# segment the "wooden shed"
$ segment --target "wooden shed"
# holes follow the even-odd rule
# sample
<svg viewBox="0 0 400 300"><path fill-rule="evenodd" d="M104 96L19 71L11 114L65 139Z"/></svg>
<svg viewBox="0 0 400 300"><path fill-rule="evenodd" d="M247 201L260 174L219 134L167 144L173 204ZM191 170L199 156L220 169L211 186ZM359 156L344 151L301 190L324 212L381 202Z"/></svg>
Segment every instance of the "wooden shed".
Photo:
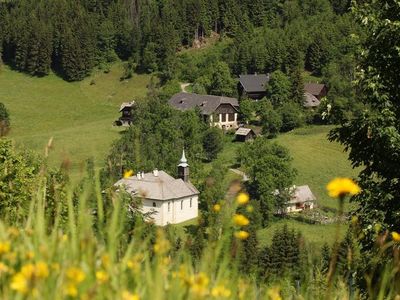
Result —
<svg viewBox="0 0 400 300"><path fill-rule="evenodd" d="M236 138L236 141L241 142L245 142L249 141L254 140L256 136L255 132L251 129L242 127L237 130L235 134Z"/></svg>

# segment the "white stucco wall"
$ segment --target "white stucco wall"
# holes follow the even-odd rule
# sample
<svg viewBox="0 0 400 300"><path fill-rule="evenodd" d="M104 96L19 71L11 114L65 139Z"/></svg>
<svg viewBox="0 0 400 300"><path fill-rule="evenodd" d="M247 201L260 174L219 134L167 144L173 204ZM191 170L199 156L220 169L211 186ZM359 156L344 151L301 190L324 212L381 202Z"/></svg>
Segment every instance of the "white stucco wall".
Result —
<svg viewBox="0 0 400 300"><path fill-rule="evenodd" d="M176 224L184 222L198 217L198 195L193 195L195 196L178 199L161 201L145 199L143 201L143 206L142 210L144 214L145 213L152 211L156 212L152 216L156 225L160 226L164 226L168 224ZM183 200L183 209L181 209L181 203ZM156 207L153 207L153 202L156 202ZM190 200L192 200L192 205L190 208ZM168 212L168 202L170 206L170 208Z"/></svg>

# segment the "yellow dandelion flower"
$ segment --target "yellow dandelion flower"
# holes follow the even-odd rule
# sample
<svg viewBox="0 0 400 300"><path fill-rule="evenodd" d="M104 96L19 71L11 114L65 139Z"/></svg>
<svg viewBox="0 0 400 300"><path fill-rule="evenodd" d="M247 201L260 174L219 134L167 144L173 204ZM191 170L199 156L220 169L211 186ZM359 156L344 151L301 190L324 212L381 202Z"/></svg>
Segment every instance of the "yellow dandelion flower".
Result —
<svg viewBox="0 0 400 300"><path fill-rule="evenodd" d="M47 264L45 262L41 261L35 265L35 275L40 278L47 278L49 274L49 270Z"/></svg>
<svg viewBox="0 0 400 300"><path fill-rule="evenodd" d="M243 240L247 239L249 237L249 233L245 231L237 231L239 232L235 232L234 234L236 238Z"/></svg>
<svg viewBox="0 0 400 300"><path fill-rule="evenodd" d="M140 269L140 264L143 259L143 254L139 253L140 254L135 254L132 258L127 261L127 267L133 271L137 273Z"/></svg>
<svg viewBox="0 0 400 300"><path fill-rule="evenodd" d="M24 265L21 269L20 273L26 278L28 278L28 279L33 277L35 273L35 267L34 265L30 263L31 264Z"/></svg>
<svg viewBox="0 0 400 300"><path fill-rule="evenodd" d="M243 215L239 214L235 214L233 217L233 220L236 225L241 226L247 226L249 223L249 219L248 219Z"/></svg>
<svg viewBox="0 0 400 300"><path fill-rule="evenodd" d="M86 277L84 273L80 268L75 267L71 267L67 269L66 275L68 279L72 282L77 284L82 282L85 278Z"/></svg>
<svg viewBox="0 0 400 300"><path fill-rule="evenodd" d="M221 209L221 205L219 204L215 204L213 207L213 211L215 212L219 212Z"/></svg>
<svg viewBox="0 0 400 300"><path fill-rule="evenodd" d="M269 289L268 288L267 294L270 300L282 300L282 298L280 294L280 288L278 287L274 287Z"/></svg>
<svg viewBox="0 0 400 300"><path fill-rule="evenodd" d="M109 276L105 271L101 270L99 271L97 271L95 275L97 280L100 284L104 284L104 283L108 282L109 278Z"/></svg>
<svg viewBox="0 0 400 300"><path fill-rule="evenodd" d="M355 195L361 192L361 190L359 186L351 179L347 178L336 178L329 182L327 186L327 191L328 189L329 196L334 198L343 197L349 194L350 195Z"/></svg>
<svg viewBox="0 0 400 300"><path fill-rule="evenodd" d="M20 272L19 272L12 277L11 284L11 289L16 291L22 294L27 294L29 290L29 280Z"/></svg>
<svg viewBox="0 0 400 300"><path fill-rule="evenodd" d="M10 242L6 241L4 242L0 242L0 256L1 254L5 254L9 252L10 252L10 248L11 248Z"/></svg>
<svg viewBox="0 0 400 300"><path fill-rule="evenodd" d="M140 299L138 295L137 294L133 294L126 290L122 292L122 300L138 300Z"/></svg>
<svg viewBox="0 0 400 300"><path fill-rule="evenodd" d="M128 170L124 172L124 177L125 179L130 177L134 174L133 171L134 170Z"/></svg>
<svg viewBox="0 0 400 300"><path fill-rule="evenodd" d="M400 242L400 234L396 232L393 232L391 233L393 241L398 242Z"/></svg>
<svg viewBox="0 0 400 300"><path fill-rule="evenodd" d="M75 284L70 282L71 283L66 284L66 286L64 288L64 293L69 296L74 297L76 297L78 294L78 290Z"/></svg>
<svg viewBox="0 0 400 300"><path fill-rule="evenodd" d="M239 205L244 205L248 203L249 201L249 195L246 193L239 193L239 194L236 199L236 200Z"/></svg>
<svg viewBox="0 0 400 300"><path fill-rule="evenodd" d="M211 291L211 295L214 297L219 298L229 298L231 295L231 291L223 286L224 285L218 285L214 287L213 287Z"/></svg>
<svg viewBox="0 0 400 300"><path fill-rule="evenodd" d="M205 273L201 272L191 277L190 283L191 281L191 291L198 296L203 296L207 294L208 293L208 289L209 279L207 275Z"/></svg>

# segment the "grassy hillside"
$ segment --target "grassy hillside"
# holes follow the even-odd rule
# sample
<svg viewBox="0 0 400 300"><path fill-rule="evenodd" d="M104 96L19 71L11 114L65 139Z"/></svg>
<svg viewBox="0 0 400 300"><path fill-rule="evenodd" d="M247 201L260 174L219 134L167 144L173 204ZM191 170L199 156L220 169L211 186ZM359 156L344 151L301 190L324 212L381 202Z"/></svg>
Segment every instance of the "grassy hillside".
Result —
<svg viewBox="0 0 400 300"><path fill-rule="evenodd" d="M49 160L51 166L58 166L62 160L67 159L71 161L72 173L76 175L83 161L90 157L95 159L97 166L101 165L112 141L118 137L118 133L121 129L112 126L113 121L119 116L119 106L121 102L133 100L145 96L147 92L147 87L151 79L150 75L135 75L131 80L119 81L122 74L122 68L121 64L115 64L108 74L99 72L81 82L69 83L54 75L38 78L28 76L11 70L3 66L0 71L0 102L4 102L10 112L12 125L10 137L14 139L18 145L42 152L49 138L54 137L54 148L50 155Z"/></svg>
<svg viewBox="0 0 400 300"><path fill-rule="evenodd" d="M312 126L298 129L286 134L280 135L276 141L289 149L293 159L293 165L298 171L296 185L309 185L317 198L320 205L333 208L337 208L337 202L329 198L326 191L326 184L332 179L339 176L350 177L356 177L359 171L352 169L351 165L347 157L347 154L343 152L343 147L337 143L332 143L327 140L327 135L332 126Z"/></svg>

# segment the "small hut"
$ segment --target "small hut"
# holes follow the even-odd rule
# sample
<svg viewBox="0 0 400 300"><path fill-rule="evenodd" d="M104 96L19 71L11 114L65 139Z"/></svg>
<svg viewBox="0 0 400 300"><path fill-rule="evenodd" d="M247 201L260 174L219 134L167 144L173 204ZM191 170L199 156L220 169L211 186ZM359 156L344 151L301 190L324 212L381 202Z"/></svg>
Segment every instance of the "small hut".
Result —
<svg viewBox="0 0 400 300"><path fill-rule="evenodd" d="M119 112L123 115L116 121L115 120L115 125L120 126L129 126L132 124L133 120L132 112L135 105L135 101L131 101L133 102L126 102L121 104Z"/></svg>
<svg viewBox="0 0 400 300"><path fill-rule="evenodd" d="M236 138L236 141L241 142L245 142L250 141L255 139L256 135L254 131L251 129L242 127L238 129L235 134Z"/></svg>

